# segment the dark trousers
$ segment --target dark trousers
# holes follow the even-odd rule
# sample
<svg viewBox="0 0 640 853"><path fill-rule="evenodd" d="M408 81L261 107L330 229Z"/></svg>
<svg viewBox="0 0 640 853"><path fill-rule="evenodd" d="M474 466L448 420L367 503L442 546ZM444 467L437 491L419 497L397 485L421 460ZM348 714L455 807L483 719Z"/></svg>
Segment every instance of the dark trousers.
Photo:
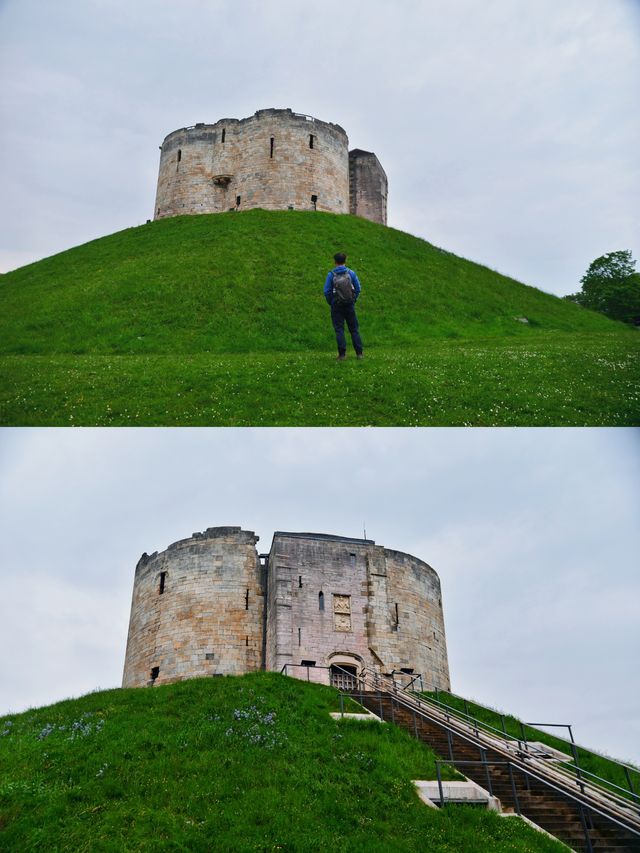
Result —
<svg viewBox="0 0 640 853"><path fill-rule="evenodd" d="M331 305L331 313L332 323L335 331L338 350L340 355L346 354L346 342L344 330L344 326L345 320L349 330L354 348L357 354L361 354L363 350L362 342L360 337L357 317L354 304L334 304Z"/></svg>

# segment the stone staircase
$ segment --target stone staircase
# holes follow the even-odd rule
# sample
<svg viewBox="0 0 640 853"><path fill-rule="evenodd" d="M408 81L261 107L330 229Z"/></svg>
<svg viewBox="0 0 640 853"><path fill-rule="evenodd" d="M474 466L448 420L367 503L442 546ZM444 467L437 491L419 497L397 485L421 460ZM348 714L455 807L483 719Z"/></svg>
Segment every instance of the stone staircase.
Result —
<svg viewBox="0 0 640 853"><path fill-rule="evenodd" d="M620 802L620 798L609 799L605 790L593 790L593 786L577 784L575 779L516 752L513 747L461 723L390 684L383 685L378 678L377 690L363 681L351 693L361 704L384 720L399 725L412 735L430 746L443 761L454 764L460 772L499 798L503 811L521 814L574 850L587 853L629 853L640 850L640 819L632 803Z"/></svg>

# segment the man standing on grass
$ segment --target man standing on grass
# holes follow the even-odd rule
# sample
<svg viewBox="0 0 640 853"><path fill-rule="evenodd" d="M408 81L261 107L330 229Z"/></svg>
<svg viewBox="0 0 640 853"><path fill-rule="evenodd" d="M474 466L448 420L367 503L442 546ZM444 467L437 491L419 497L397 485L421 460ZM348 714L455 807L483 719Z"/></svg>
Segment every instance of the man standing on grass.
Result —
<svg viewBox="0 0 640 853"><path fill-rule="evenodd" d="M324 289L324 296L331 308L331 317L336 336L338 351L338 361L346 359L346 342L344 330L345 320L349 330L357 358L361 359L363 355L363 350L355 308L355 303L361 291L361 287L356 273L345 266L346 254L339 252L334 255L335 268L327 274Z"/></svg>

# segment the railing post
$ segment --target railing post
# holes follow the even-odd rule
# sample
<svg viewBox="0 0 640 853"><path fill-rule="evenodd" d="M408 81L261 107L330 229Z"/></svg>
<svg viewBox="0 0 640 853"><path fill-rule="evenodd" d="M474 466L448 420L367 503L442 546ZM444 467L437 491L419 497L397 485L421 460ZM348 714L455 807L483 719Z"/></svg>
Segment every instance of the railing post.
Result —
<svg viewBox="0 0 640 853"><path fill-rule="evenodd" d="M481 748L482 761L485 766L486 775L487 781L487 785L490 796L493 796L491 779L489 769L489 767L486 756L486 748Z"/></svg>
<svg viewBox="0 0 640 853"><path fill-rule="evenodd" d="M593 848L591 839L585 817L584 808L581 803L579 809L581 823L586 843L586 853L593 853Z"/></svg>
<svg viewBox="0 0 640 853"><path fill-rule="evenodd" d="M512 794L514 801L517 815L521 814L517 792L513 772L513 766L510 761L508 764L509 775L511 784Z"/></svg>
<svg viewBox="0 0 640 853"><path fill-rule="evenodd" d="M442 783L440 762L436 760L436 767L438 786L440 797L440 807L443 808L444 806L444 795Z"/></svg>
<svg viewBox="0 0 640 853"><path fill-rule="evenodd" d="M585 788L582 782L583 777L580 769L578 755L576 745L572 737L571 746L572 752L576 769L576 773L577 783L581 791L584 795Z"/></svg>
<svg viewBox="0 0 640 853"><path fill-rule="evenodd" d="M638 798L634 789L628 767L626 765L622 765L626 776L628 786L636 805L639 805Z"/></svg>
<svg viewBox="0 0 640 853"><path fill-rule="evenodd" d="M453 752L453 748L451 732L447 729L447 736L449 755L451 761L455 760L454 759Z"/></svg>
<svg viewBox="0 0 640 853"><path fill-rule="evenodd" d="M521 733L525 751L528 751L528 747L525 730L524 723L520 720L520 725Z"/></svg>
<svg viewBox="0 0 640 853"><path fill-rule="evenodd" d="M576 769L576 775L581 792L584 794L585 789L582 783L583 776L580 767L577 749L573 735L571 725L567 724L567 728L569 732L571 744L571 748Z"/></svg>
<svg viewBox="0 0 640 853"><path fill-rule="evenodd" d="M340 707L341 717L345 716L344 715L344 696L342 692L338 695L340 695Z"/></svg>
<svg viewBox="0 0 640 853"><path fill-rule="evenodd" d="M395 697L392 692L392 694L390 694L391 710L391 719L392 723L395 723L395 719L394 708Z"/></svg>
<svg viewBox="0 0 640 853"><path fill-rule="evenodd" d="M379 704L380 720L384 720L383 710L382 699L382 693L380 689L378 690L379 696Z"/></svg>

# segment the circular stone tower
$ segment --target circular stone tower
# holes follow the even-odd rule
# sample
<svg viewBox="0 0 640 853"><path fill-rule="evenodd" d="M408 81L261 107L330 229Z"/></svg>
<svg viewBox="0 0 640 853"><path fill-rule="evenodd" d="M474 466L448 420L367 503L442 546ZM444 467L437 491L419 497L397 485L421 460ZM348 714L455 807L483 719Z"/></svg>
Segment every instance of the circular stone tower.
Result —
<svg viewBox="0 0 640 853"><path fill-rule="evenodd" d="M261 566L255 546L258 539L255 534L237 527L215 527L174 543L161 553L143 554L136 567L123 680L124 687L164 683L197 676L244 673L260 669L262 660L263 589Z"/></svg>
<svg viewBox="0 0 640 853"><path fill-rule="evenodd" d="M222 119L213 124L199 124L171 132L162 143L154 219L185 214L210 213L253 208L311 210L345 213L350 212L348 137L339 125L325 122L287 109L265 109L246 119Z"/></svg>

